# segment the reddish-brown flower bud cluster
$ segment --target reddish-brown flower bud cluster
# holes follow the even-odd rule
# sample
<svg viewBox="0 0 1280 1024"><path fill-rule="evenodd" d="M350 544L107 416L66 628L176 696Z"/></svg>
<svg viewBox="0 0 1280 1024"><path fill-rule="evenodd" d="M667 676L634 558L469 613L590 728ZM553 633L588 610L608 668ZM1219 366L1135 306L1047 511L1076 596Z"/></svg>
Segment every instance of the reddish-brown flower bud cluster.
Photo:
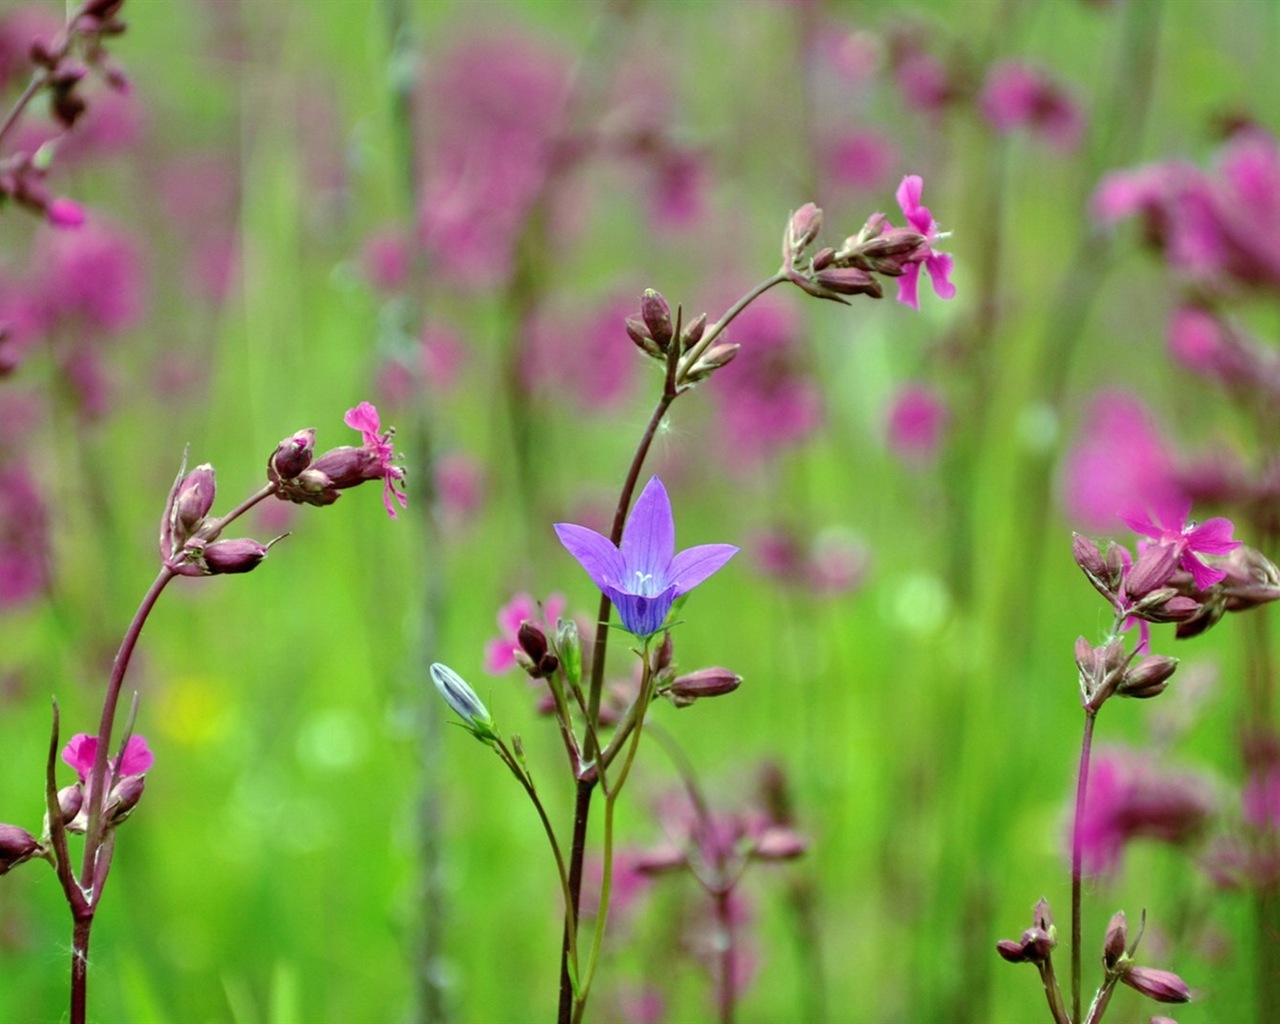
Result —
<svg viewBox="0 0 1280 1024"><path fill-rule="evenodd" d="M206 462L188 473L180 472L170 493L161 525L159 549L165 565L179 575L196 576L242 573L251 571L266 557L269 547L249 538L219 539L224 523L210 514L216 493L215 470Z"/></svg>

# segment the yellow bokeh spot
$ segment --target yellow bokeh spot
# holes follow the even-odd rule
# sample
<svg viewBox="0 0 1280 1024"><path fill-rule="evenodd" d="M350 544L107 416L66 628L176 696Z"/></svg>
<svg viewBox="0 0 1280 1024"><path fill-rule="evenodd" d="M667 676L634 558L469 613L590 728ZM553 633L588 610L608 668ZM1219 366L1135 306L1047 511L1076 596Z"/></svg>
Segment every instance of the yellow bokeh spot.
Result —
<svg viewBox="0 0 1280 1024"><path fill-rule="evenodd" d="M185 676L173 679L169 685L156 699L161 730L171 739L181 744L196 747L218 742L230 732L233 704L227 698L227 685L209 677Z"/></svg>

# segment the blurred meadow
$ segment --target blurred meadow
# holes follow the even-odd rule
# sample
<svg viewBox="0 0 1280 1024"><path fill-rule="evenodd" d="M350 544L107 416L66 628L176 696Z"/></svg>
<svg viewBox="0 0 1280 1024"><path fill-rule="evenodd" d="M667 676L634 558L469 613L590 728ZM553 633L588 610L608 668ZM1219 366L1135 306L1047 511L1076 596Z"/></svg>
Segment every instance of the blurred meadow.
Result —
<svg viewBox="0 0 1280 1024"><path fill-rule="evenodd" d="M319 451L354 441L342 413L368 398L404 454L410 506L391 521L371 485L324 509L267 502L236 525L260 541L289 532L251 575L176 579L150 615L127 684L155 759L143 800L121 833L92 943L88 1018L101 1021L522 1021L555 1015L562 901L545 838L526 796L492 754L450 723L426 667L443 660L471 683L507 735L518 734L556 827L568 834L574 799L558 735L520 670L486 673L484 653L513 594L563 595L570 613L590 624L600 595L551 530L562 521L604 529L663 376L624 331L646 287L711 320L775 269L788 215L810 199L824 208L823 244L837 244L879 210L899 221L894 191L916 173L955 263L956 298L943 302L922 277L918 313L887 295L840 306L779 286L728 329L738 359L675 404L646 465L670 490L679 546L730 542L743 550L689 599L674 637L681 670L723 664L744 678L736 693L651 712L719 809L748 810L771 766L785 777L803 858L751 865L742 882L740 1021L1048 1021L1036 971L995 955L1046 896L1069 943L1069 827L1082 720L1073 643L1101 640L1112 614L1072 560L1071 531L1135 543L1114 513L1145 481L1202 457L1262 474L1276 424L1171 351L1170 318L1193 294L1265 340L1280 331L1280 274L1219 294L1152 247L1140 217L1099 219L1097 190L1109 172L1176 158L1209 174L1244 132L1275 142L1280 9L1268 2L741 2L126 0L127 32L107 42L128 91L86 80L87 111L56 153L47 183L86 208L84 227L60 231L11 201L0 213L0 760L0 820L39 833L53 696L64 736L95 730L112 655L157 567L157 526L180 459L214 464L223 512L258 488L278 439L315 426ZM1258 723L1243 680L1275 653L1262 608L1186 641L1155 625L1151 649L1182 661L1159 700L1114 702L1099 716L1096 755L1124 749L1165 778L1195 777L1206 811L1175 843L1140 835L1085 885L1084 990L1093 994L1108 917L1149 918L1138 960L1177 972L1194 990L1181 1024L1257 1020L1267 998L1268 900L1214 866L1215 841L1241 833L1242 728ZM658 878L614 912L587 1020L715 1020L713 989L694 937L705 898L687 877ZM65 1020L71 920L54 874L35 861L0 879L0 1020ZM619 808L619 845L653 848L680 775L664 744L648 736ZM6 111L26 84L29 39L62 23L61 3L6 0L0 15L0 86ZM1276 513L1196 500L1195 517L1232 516L1236 537L1276 557ZM1280 159L1250 211L1257 232L1280 238ZM0 146L0 158L58 133L41 103ZM1038 102L1009 116L992 81L1012 67ZM1161 1008L1121 988L1107 1020L1144 1021ZM628 678L633 662L621 633L610 644L610 677Z"/></svg>

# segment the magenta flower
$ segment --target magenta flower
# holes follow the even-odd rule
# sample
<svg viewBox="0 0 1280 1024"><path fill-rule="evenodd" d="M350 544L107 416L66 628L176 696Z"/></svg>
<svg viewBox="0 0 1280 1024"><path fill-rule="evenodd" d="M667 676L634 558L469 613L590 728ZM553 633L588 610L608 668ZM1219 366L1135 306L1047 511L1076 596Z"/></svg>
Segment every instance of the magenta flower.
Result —
<svg viewBox="0 0 1280 1024"><path fill-rule="evenodd" d="M407 507L407 496L403 489L398 489L396 484L402 484L405 478L405 472L403 468L393 463L394 451L391 439L394 431L381 432L379 415L376 407L366 400L344 414L344 424L362 432L365 450L375 455L384 483L383 503L390 517L397 518L397 514L392 502L393 496L403 509Z"/></svg>
<svg viewBox="0 0 1280 1024"><path fill-rule="evenodd" d="M76 734L66 745L61 754L63 761L76 771L82 784L86 783L91 775L97 751L98 737L86 734ZM119 777L144 775L153 765L154 757L144 737L135 733L128 740L119 768ZM117 759L113 757L108 760L108 776L117 769Z"/></svg>
<svg viewBox="0 0 1280 1024"><path fill-rule="evenodd" d="M574 524L555 524L555 530L562 543L617 608L624 627L638 637L649 637L661 628L675 600L685 594L721 568L739 549L727 544L701 545L676 553L674 521L667 492L657 476L653 476L636 500L625 525L620 546L593 530Z"/></svg>
<svg viewBox="0 0 1280 1024"><path fill-rule="evenodd" d="M952 299L956 293L955 287L948 279L953 267L952 256L933 249L933 243L946 235L940 233L929 209L920 204L923 184L921 176L909 175L904 178L897 191L896 196L909 225L926 238L918 251L916 259L905 266L903 275L898 278L898 300L914 309L919 309L917 292L920 267L922 263L932 279L934 291L942 299Z"/></svg>
<svg viewBox="0 0 1280 1024"><path fill-rule="evenodd" d="M1191 574L1197 589L1204 590L1227 577L1224 571L1210 567L1197 556L1201 554L1215 556L1226 555L1242 544L1232 539L1233 523L1224 517L1214 517L1199 525L1188 519L1191 505L1189 499L1173 499L1165 502L1152 503L1151 515L1141 512L1120 514L1120 518L1136 532L1155 541L1157 545L1171 548L1178 565Z"/></svg>
<svg viewBox="0 0 1280 1024"><path fill-rule="evenodd" d="M928 462L936 453L942 443L950 415L948 407L940 395L931 387L918 383L909 383L903 387L893 399L888 414L886 438L889 449L905 462L917 466Z"/></svg>

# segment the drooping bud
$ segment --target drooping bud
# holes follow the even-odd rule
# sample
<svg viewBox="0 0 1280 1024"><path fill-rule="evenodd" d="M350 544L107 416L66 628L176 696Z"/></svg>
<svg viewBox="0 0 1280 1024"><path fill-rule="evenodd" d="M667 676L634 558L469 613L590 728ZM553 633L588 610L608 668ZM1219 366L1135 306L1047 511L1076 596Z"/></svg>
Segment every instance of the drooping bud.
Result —
<svg viewBox="0 0 1280 1024"><path fill-rule="evenodd" d="M24 829L14 825L0 824L0 875L4 875L10 870L35 856L42 849L36 838Z"/></svg>
<svg viewBox="0 0 1280 1024"><path fill-rule="evenodd" d="M1125 674L1117 689L1118 695L1131 698L1146 699L1159 695L1166 688L1168 680L1176 670L1179 659L1158 655L1151 655L1143 658Z"/></svg>
<svg viewBox="0 0 1280 1024"><path fill-rule="evenodd" d="M727 669L720 667L709 667L678 676L671 684L665 693L676 707L687 706L700 698L712 697L734 692L742 682L741 677Z"/></svg>
<svg viewBox="0 0 1280 1024"><path fill-rule="evenodd" d="M1135 966L1124 973L1120 978L1124 983L1156 1001L1166 1003L1184 1003L1191 1001L1191 992L1185 982L1177 975L1172 972L1154 968Z"/></svg>
<svg viewBox="0 0 1280 1024"><path fill-rule="evenodd" d="M449 706L463 721L468 730L479 740L491 744L497 739L491 716L483 703L468 684L455 671L440 663L433 663L428 670L439 692Z"/></svg>
<svg viewBox="0 0 1280 1024"><path fill-rule="evenodd" d="M878 299L883 297L883 290L878 280L866 271L851 267L833 267L816 272L815 282L824 289L839 295L853 295L862 294Z"/></svg>
<svg viewBox="0 0 1280 1024"><path fill-rule="evenodd" d="M666 352L674 335L674 329L669 305L660 293L653 289L646 289L641 300L641 315L649 335L660 350Z"/></svg>
<svg viewBox="0 0 1280 1024"><path fill-rule="evenodd" d="M253 570L264 560L268 553L268 547L248 538L220 539L207 544L203 550L203 561L209 575L245 573Z"/></svg>

